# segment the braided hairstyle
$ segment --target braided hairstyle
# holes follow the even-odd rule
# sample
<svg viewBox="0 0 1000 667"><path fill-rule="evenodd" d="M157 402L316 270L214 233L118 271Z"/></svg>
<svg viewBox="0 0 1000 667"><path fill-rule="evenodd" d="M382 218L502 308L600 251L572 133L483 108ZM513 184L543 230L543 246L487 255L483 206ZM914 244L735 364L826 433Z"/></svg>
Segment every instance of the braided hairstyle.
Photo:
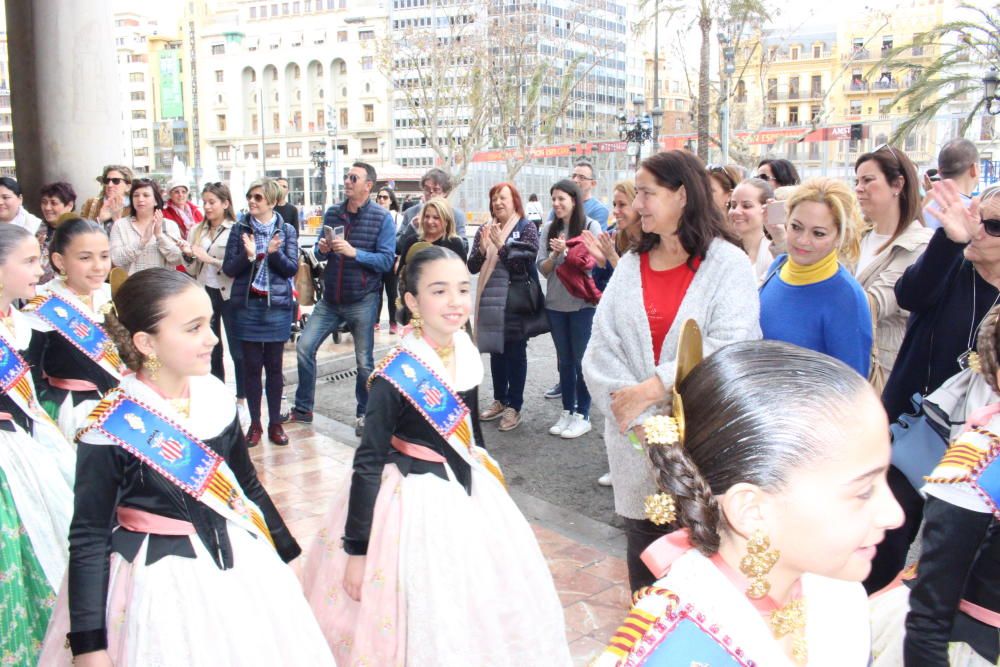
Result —
<svg viewBox="0 0 1000 667"><path fill-rule="evenodd" d="M141 368L144 358L133 342L133 335L140 332L156 333L160 322L167 314L167 301L187 289L198 288L197 283L188 275L172 269L152 268L137 272L124 281L113 296L114 308L105 315L105 329L117 347L121 358L128 368L136 372Z"/></svg>
<svg viewBox="0 0 1000 667"><path fill-rule="evenodd" d="M695 367L678 387L684 406L685 437L682 444L673 446L654 445L648 448L658 486L675 498L678 525L689 530L692 544L707 556L717 552L727 521L717 499L738 483L750 483L768 491L779 491L794 472L829 455L835 448L843 424L850 424L858 395L872 391L865 379L845 364L829 356L786 343L774 341L747 341L726 346Z"/></svg>
<svg viewBox="0 0 1000 667"><path fill-rule="evenodd" d="M993 307L983 318L977 338L976 349L980 362L980 371L988 384L994 392L1000 393L1000 388L997 381L997 373L1000 369L1000 317L1000 305Z"/></svg>
<svg viewBox="0 0 1000 667"><path fill-rule="evenodd" d="M405 301L404 294L409 293L417 296L417 286L421 275L426 265L434 261L445 259L461 259L455 252L446 247L434 245L422 241L413 244L405 256L405 264L400 273L398 282L399 306L397 310L397 321L404 326L409 324L413 315Z"/></svg>

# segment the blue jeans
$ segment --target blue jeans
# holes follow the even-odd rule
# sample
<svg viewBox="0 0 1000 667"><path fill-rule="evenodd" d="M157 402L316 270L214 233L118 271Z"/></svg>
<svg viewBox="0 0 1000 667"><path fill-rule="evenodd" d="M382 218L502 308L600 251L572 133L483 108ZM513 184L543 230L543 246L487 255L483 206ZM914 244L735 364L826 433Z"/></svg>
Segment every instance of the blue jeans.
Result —
<svg viewBox="0 0 1000 667"><path fill-rule="evenodd" d="M368 400L367 381L374 367L373 357L374 335L373 329L378 317L376 310L380 294L372 291L356 303L335 305L329 303L324 299L317 303L297 343L298 383L295 399L295 410L302 413L312 412L315 398L316 370L316 353L323 341L340 326L345 321L353 337L357 369L355 392L357 404L356 416L364 416Z"/></svg>
<svg viewBox="0 0 1000 667"><path fill-rule="evenodd" d="M520 411L523 405L523 395L527 372L527 339L514 341L505 340L503 353L490 353L490 360L494 392L494 399L505 406Z"/></svg>
<svg viewBox="0 0 1000 667"><path fill-rule="evenodd" d="M595 308L583 308L575 312L562 312L546 309L556 351L563 409L589 418L591 398L582 371L582 359L590 339Z"/></svg>

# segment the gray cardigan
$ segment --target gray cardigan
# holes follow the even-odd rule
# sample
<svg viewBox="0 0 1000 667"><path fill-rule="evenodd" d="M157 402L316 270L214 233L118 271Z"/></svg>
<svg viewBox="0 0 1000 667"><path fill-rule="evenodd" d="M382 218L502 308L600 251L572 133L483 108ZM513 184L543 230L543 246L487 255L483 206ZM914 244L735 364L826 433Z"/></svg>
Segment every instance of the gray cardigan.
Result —
<svg viewBox="0 0 1000 667"><path fill-rule="evenodd" d="M748 256L733 244L716 238L711 244L682 301L676 317L663 342L659 366L655 365L650 330L643 299L639 256L631 251L621 258L597 308L590 341L583 360L583 372L594 403L606 417L604 438L614 487L615 509L620 516L636 519L645 519L643 503L646 496L656 492L651 466L645 452L636 450L620 432L611 410L611 392L645 381L655 373L668 390L672 387L675 373L678 336L682 325L687 319L694 319L702 331L705 356L730 343L761 338L757 281ZM663 406L653 406L640 420Z"/></svg>

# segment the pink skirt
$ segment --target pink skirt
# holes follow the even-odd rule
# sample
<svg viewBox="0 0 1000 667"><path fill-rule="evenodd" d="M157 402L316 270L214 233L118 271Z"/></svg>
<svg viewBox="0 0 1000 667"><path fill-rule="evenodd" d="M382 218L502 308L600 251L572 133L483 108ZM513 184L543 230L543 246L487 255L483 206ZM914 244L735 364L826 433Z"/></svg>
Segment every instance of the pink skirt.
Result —
<svg viewBox="0 0 1000 667"><path fill-rule="evenodd" d="M335 500L314 543L305 555L305 563L300 576L307 599L338 663L342 665L368 664L389 667L401 667L405 664L406 648L406 615L405 588L398 579L400 568L400 539L402 524L402 476L394 464L385 465L375 506L362 586L361 602L351 599L343 588L343 581L349 556L341 546L347 517L350 484L346 484L343 491Z"/></svg>
<svg viewBox="0 0 1000 667"><path fill-rule="evenodd" d="M510 667L559 667L572 664L565 637L563 611L550 574L531 527L493 474L473 467L471 495L459 483L429 474L412 474L402 478L395 465L385 467L376 501L359 603L350 599L342 587L348 557L340 543L347 516L348 490L336 502L322 533L307 555L302 578L306 595L340 666L375 665L382 667Z"/></svg>

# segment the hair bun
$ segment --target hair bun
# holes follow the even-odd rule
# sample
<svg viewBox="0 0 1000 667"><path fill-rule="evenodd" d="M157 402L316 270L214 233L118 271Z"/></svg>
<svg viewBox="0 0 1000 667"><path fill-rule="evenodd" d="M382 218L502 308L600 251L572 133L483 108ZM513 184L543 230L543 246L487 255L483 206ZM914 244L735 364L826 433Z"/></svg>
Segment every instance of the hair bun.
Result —
<svg viewBox="0 0 1000 667"><path fill-rule="evenodd" d="M406 263L409 263L414 256L418 253L434 246L433 244L425 241L418 241L413 244L406 254L405 259Z"/></svg>

